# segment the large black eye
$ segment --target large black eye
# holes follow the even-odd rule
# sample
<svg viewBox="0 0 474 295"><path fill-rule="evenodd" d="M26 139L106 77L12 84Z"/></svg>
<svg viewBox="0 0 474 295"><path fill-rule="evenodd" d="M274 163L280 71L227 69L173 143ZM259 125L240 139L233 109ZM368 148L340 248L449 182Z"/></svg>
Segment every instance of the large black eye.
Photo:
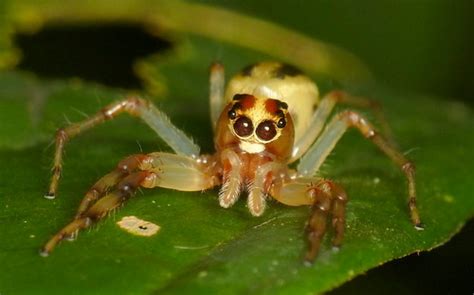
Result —
<svg viewBox="0 0 474 295"><path fill-rule="evenodd" d="M276 130L274 122L270 120L266 120L259 124L256 130L256 133L259 138L265 141L268 141L272 139L276 136Z"/></svg>
<svg viewBox="0 0 474 295"><path fill-rule="evenodd" d="M241 137L245 137L251 135L253 131L253 126L252 121L248 118L244 116L242 116L236 120L233 126L234 129L237 135L239 135Z"/></svg>

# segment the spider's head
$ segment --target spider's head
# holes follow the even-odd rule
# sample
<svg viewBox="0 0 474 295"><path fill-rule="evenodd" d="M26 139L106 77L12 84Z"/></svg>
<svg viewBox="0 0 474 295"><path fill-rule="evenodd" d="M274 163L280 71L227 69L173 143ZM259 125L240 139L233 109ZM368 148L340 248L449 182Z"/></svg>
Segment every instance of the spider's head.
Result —
<svg viewBox="0 0 474 295"><path fill-rule="evenodd" d="M278 100L267 98L263 99L247 94L235 94L233 99L225 108L219 119L216 142L217 148L224 148L227 144L238 143L239 147L243 152L252 153L259 153L266 150L280 158L287 158L293 145L294 135L294 131L293 122L289 113L287 104Z"/></svg>

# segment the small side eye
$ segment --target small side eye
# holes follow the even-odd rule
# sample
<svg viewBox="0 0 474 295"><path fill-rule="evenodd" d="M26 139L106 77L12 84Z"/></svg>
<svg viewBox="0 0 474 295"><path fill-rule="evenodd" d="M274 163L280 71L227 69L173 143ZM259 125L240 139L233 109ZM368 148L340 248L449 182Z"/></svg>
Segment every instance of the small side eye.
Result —
<svg viewBox="0 0 474 295"><path fill-rule="evenodd" d="M265 141L268 141L274 138L277 134L274 122L270 120L266 120L259 124L256 130L256 133L259 138Z"/></svg>
<svg viewBox="0 0 474 295"><path fill-rule="evenodd" d="M228 113L228 117L233 120L234 119L235 119L237 115L234 109L231 109Z"/></svg>
<svg viewBox="0 0 474 295"><path fill-rule="evenodd" d="M277 123L277 127L280 128L284 128L286 125L286 120L284 118L280 118L278 122Z"/></svg>
<svg viewBox="0 0 474 295"><path fill-rule="evenodd" d="M243 116L238 119L235 122L233 126L234 129L237 135L241 137L245 137L251 135L253 131L253 126L252 121L248 118L244 116Z"/></svg>

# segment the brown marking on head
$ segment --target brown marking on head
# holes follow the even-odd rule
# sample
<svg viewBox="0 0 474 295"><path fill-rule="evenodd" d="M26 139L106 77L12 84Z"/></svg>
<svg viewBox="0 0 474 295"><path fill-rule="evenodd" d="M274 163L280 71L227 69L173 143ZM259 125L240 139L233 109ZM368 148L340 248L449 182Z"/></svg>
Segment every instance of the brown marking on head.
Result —
<svg viewBox="0 0 474 295"><path fill-rule="evenodd" d="M265 108L268 113L273 114L280 115L278 114L283 114L283 109L286 110L288 109L288 105L286 103L279 100L273 99L267 99L265 102Z"/></svg>
<svg viewBox="0 0 474 295"><path fill-rule="evenodd" d="M265 102L265 108L268 113L272 114L276 114L276 112L280 110L279 105L279 100L271 99L267 99Z"/></svg>
<svg viewBox="0 0 474 295"><path fill-rule="evenodd" d="M245 94L235 94L233 98L234 101L238 101L239 102L233 105L235 106L238 104L237 108L241 109L243 111L250 109L255 105L255 97L251 95Z"/></svg>

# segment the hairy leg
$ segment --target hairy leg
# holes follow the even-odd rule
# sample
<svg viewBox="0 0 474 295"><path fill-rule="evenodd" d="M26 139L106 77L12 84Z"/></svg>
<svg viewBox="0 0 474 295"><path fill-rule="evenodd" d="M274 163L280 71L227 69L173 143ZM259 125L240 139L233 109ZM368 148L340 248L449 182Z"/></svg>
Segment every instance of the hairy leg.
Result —
<svg viewBox="0 0 474 295"><path fill-rule="evenodd" d="M142 154L139 154L130 156L123 160L117 165L116 169L104 176L91 187L81 202L76 214L76 219L83 217L84 212L88 210L93 203L102 196L110 189L114 187L119 181L137 169L141 162L147 159L147 156Z"/></svg>
<svg viewBox="0 0 474 295"><path fill-rule="evenodd" d="M293 162L300 158L309 148L320 134L327 120L335 106L339 103L362 108L367 108L371 109L382 129L384 135L393 143L391 130L384 116L379 103L370 99L362 97L352 96L342 91L332 91L325 95L322 99L314 113L307 129L307 131L301 138L297 139L293 148L290 162Z"/></svg>
<svg viewBox="0 0 474 295"><path fill-rule="evenodd" d="M297 167L297 171L299 175L306 176L314 175L330 153L344 133L351 127L359 130L362 135L373 142L381 150L404 172L408 183L408 203L410 211L411 219L416 229L422 229L422 227L416 203L416 195L415 180L414 176L415 170L413 163L409 161L406 157L378 133L374 128L363 116L356 112L352 111L345 111L336 115L331 121L318 139L301 159Z"/></svg>
<svg viewBox="0 0 474 295"><path fill-rule="evenodd" d="M80 217L76 218L70 223L63 228L50 239L40 251L40 256L48 256L50 252L54 249L56 245L64 239L76 235L78 231L88 227L102 218L110 212L118 207L127 200L150 174L150 172L144 171L135 172L127 176L117 184L114 190L99 199L88 209L82 213Z"/></svg>
<svg viewBox="0 0 474 295"><path fill-rule="evenodd" d="M138 187L151 188L155 186L185 191L201 191L212 187L220 183L212 157L202 156L196 159L188 157L166 153L153 153L146 155L133 155L120 162L116 169L102 178L91 188L82 201L74 220L62 229L48 241L41 251L41 255L46 256L53 250L56 245L64 239L75 235L78 231L91 225L104 217L110 212L124 204L134 193Z"/></svg>
<svg viewBox="0 0 474 295"><path fill-rule="evenodd" d="M150 102L139 98L132 97L125 100L113 103L109 105L93 116L81 122L70 125L57 131L56 136L56 148L53 166L53 173L50 184L49 190L45 196L50 199L55 198L62 169L62 160L63 152L66 142L72 138L85 131L115 117L124 112L142 119L178 154L189 156L198 156L200 150L198 146L187 136L180 130L173 125L165 114L158 109Z"/></svg>
<svg viewBox="0 0 474 295"><path fill-rule="evenodd" d="M327 230L327 219L332 215L332 225L334 229L333 246L338 247L341 245L344 233L345 215L345 208L347 201L347 196L344 190L339 186L330 180L313 178L297 178L274 186L270 195L280 202L291 206L306 205L312 205L311 214L306 227L308 243L308 249L305 255L305 262L312 263L318 254L322 240Z"/></svg>

